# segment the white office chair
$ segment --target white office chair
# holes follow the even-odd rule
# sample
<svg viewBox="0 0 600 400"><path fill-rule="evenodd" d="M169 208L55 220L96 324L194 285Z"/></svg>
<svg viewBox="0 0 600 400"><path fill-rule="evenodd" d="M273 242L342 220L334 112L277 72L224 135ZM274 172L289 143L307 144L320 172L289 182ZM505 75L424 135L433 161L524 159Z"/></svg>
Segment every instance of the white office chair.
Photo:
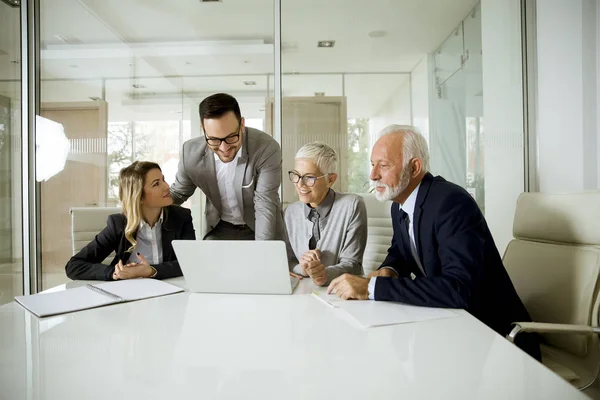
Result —
<svg viewBox="0 0 600 400"><path fill-rule="evenodd" d="M519 196L514 219L513 240L509 243L504 256L504 264L518 292L534 322L518 322L507 339L513 341L519 332L539 332L544 342L541 347L543 364L583 391L597 380L600 355L598 319L600 279L600 191L572 194L558 194L524 193Z"/></svg>
<svg viewBox="0 0 600 400"><path fill-rule="evenodd" d="M378 268L387 256L387 252L390 246L393 235L393 230L391 216L391 201L380 202L376 198L374 194L360 194L364 199L367 211L368 223L368 237L363 259L363 264L364 274L367 275Z"/></svg>
<svg viewBox="0 0 600 400"><path fill-rule="evenodd" d="M72 251L74 255L92 240L100 231L106 227L107 217L112 214L121 213L121 207L74 207L70 209L71 216L72 240ZM102 263L109 264L116 254L113 252Z"/></svg>

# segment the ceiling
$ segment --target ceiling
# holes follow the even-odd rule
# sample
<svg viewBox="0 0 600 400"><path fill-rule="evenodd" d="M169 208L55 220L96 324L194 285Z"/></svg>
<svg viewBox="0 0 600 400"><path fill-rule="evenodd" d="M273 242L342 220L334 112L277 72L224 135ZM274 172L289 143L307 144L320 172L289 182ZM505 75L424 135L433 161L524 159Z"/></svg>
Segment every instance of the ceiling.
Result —
<svg viewBox="0 0 600 400"><path fill-rule="evenodd" d="M46 82L41 97L47 101L73 101L102 96L102 81L105 81L106 100L116 105L138 109L172 103L182 105L186 101L193 102L214 91L230 91L256 105L253 110L259 113L268 88L273 89L274 55L273 0L224 0L220 3L202 3L198 0L41 0L42 78ZM312 96L316 92L325 92L326 96L347 95L349 114L373 114L405 82L407 75L425 55L434 51L454 30L476 4L476 0L282 0L282 59L283 77L283 96ZM18 59L18 10L0 6L0 79L16 79L20 68L11 61ZM334 48L317 48L318 40L335 40ZM341 73L353 73L342 78ZM255 85L244 85L253 80ZM383 72L393 75L376 75Z"/></svg>

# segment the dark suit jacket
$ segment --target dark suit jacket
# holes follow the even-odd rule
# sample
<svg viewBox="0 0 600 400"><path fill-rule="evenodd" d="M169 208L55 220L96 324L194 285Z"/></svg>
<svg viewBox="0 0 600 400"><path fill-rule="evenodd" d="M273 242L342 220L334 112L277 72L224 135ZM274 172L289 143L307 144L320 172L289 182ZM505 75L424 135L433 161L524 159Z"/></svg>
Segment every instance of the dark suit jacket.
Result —
<svg viewBox="0 0 600 400"><path fill-rule="evenodd" d="M475 201L463 188L427 173L421 183L417 196L413 218L414 237L420 260L426 276L422 274L410 252L402 245L399 203L393 203L391 211L393 223L394 236L386 258L381 267L390 266L397 271L399 278L377 278L374 296L376 300L396 301L419 306L461 308L467 311L501 335L509 333L512 322L531 320L506 271L484 217ZM536 343L520 346L533 356L539 359L539 348ZM411 273L417 276L414 280L409 277Z"/></svg>
<svg viewBox="0 0 600 400"><path fill-rule="evenodd" d="M121 260L123 264L127 262L131 254L128 250L131 246L125 237L126 217L122 214L113 214L108 217L106 226L93 240L70 259L65 268L67 276L74 280L111 280L115 265ZM157 270L156 279L163 279L181 276L182 273L171 244L172 240L195 240L195 233L190 210L177 206L169 206L164 209L162 228L162 240L163 262L152 266ZM114 250L116 255L109 266L101 263Z"/></svg>

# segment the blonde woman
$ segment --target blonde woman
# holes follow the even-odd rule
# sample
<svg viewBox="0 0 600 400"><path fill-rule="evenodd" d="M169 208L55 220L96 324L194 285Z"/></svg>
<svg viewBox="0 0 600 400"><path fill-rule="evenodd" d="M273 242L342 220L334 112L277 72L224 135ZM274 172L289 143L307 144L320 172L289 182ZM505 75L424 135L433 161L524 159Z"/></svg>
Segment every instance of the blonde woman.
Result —
<svg viewBox="0 0 600 400"><path fill-rule="evenodd" d="M163 279L181 276L182 273L171 245L171 240L195 240L195 234L189 209L173 205L169 187L158 164L144 161L137 161L120 171L119 180L119 196L123 210L122 214L113 214L108 217L106 227L86 246L70 259L65 268L68 277L75 280L114 280L138 278L150 278ZM114 250L116 256L109 265L100 263Z"/></svg>

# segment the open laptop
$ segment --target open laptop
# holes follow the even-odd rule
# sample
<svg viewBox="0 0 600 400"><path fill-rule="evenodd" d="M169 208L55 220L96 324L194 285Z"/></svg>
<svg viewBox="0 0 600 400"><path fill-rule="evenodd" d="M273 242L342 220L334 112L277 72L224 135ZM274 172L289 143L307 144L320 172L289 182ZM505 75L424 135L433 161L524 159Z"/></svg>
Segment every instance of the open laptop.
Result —
<svg viewBox="0 0 600 400"><path fill-rule="evenodd" d="M276 294L290 294L298 283L298 279L289 277L288 260L284 241L250 241L194 240L173 240L172 244L184 276L188 290L193 292L210 293Z"/></svg>

